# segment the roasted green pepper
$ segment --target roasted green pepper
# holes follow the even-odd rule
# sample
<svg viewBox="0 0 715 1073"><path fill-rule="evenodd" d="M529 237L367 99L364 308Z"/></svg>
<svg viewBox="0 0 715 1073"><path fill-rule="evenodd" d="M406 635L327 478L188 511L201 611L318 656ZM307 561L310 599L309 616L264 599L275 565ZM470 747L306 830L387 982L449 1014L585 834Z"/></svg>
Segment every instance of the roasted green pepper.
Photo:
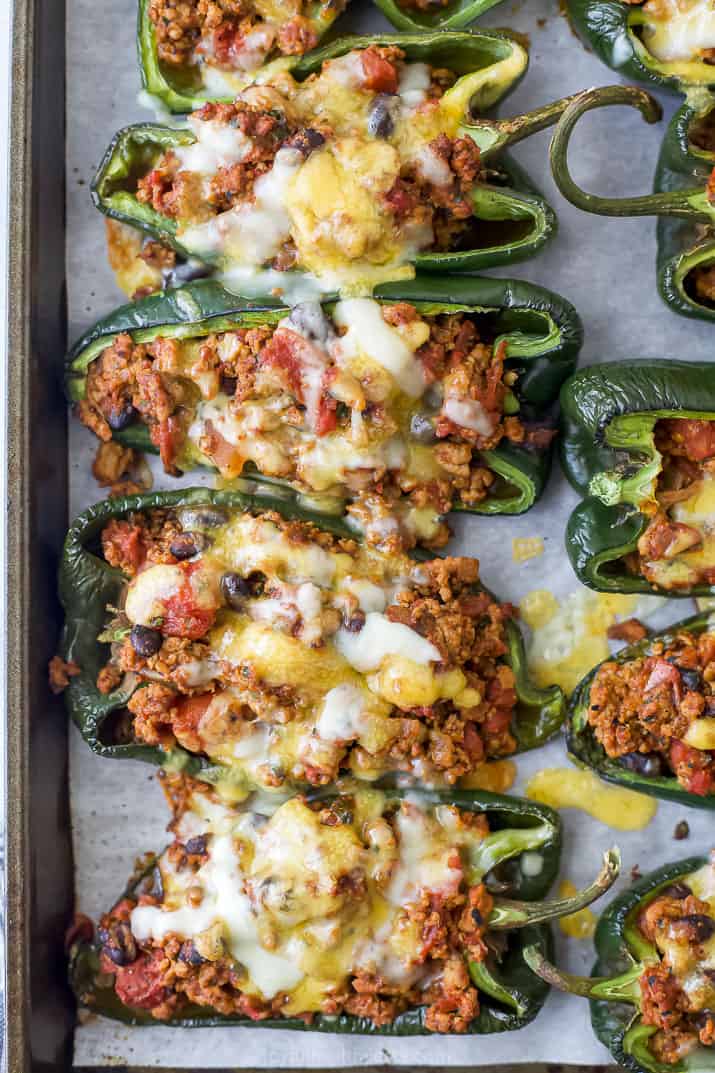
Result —
<svg viewBox="0 0 715 1073"><path fill-rule="evenodd" d="M591 978L575 976L561 971L547 961L537 948L525 950L525 960L542 979L558 989L590 999L592 1026L597 1037L610 1052L618 1066L636 1073L683 1073L688 1069L712 1070L711 1046L700 1048L697 1044L697 1026L690 1025L691 1038L680 1042L691 1044L679 1058L676 1050L670 1060L661 1062L651 1047L658 1029L651 1011L646 1023L642 1002L666 966L655 943L645 936L638 925L642 915L660 895L677 901L686 898L691 891L705 900L711 907L710 894L698 880L710 866L704 857L694 856L662 867L635 882L628 890L614 899L600 917L595 936L597 958ZM682 921L689 920L703 937L711 935L712 911L688 917L686 908ZM673 978L669 971L664 982L666 987ZM694 987L698 965L691 979ZM648 979L648 969L653 970L653 978ZM678 1015L671 1009L674 1020Z"/></svg>
<svg viewBox="0 0 715 1073"><path fill-rule="evenodd" d="M310 521L330 533L356 539L342 519L316 514L302 507L299 498L287 488L265 487L244 481L245 491L213 491L197 488L107 500L87 510L74 523L67 536L60 573L60 595L66 617L61 646L62 657L80 667L80 673L73 677L65 693L69 713L94 752L105 757L142 759L150 763L180 768L207 781L226 781L228 769L223 764L216 764L178 747L169 750L122 739L122 714L136 684L126 684L105 695L96 686L98 673L107 660L108 647L98 639L105 626L108 606L116 607L127 578L92 553L101 532L110 519L122 519L132 512L164 507L213 506L242 511L278 511L284 518ZM509 650L505 658L514 672L517 703L512 731L520 751L541 745L559 729L564 717L564 700L560 688L537 689L528 677L522 640L518 628L509 620L505 624Z"/></svg>
<svg viewBox="0 0 715 1073"><path fill-rule="evenodd" d="M680 419L696 421L715 420L715 385L711 385L712 365L668 360L635 360L591 366L578 372L565 383L560 396L563 427L561 454L563 467L574 488L588 496L574 510L567 525L566 546L573 567L582 583L600 591L620 593L661 593L672 596L713 595L715 586L707 582L659 584L628 570L624 559L638 550L638 543L648 527L649 517L640 508L652 506L657 482L662 470L662 457L653 439L657 420Z"/></svg>
<svg viewBox="0 0 715 1073"><path fill-rule="evenodd" d="M704 1L693 0L688 4L658 4L659 11L650 9L648 3L630 3L625 0L568 0L569 15L584 41L591 46L602 61L622 75L679 92L686 92L690 89L715 85L715 74L712 65L699 53L707 51L693 42L687 55L682 54L689 46L669 41L670 34L680 22L691 22L691 32L683 34L685 41L696 39L697 19L701 20L703 31L700 36L700 44L712 45L712 15Z"/></svg>
<svg viewBox="0 0 715 1073"><path fill-rule="evenodd" d="M303 59L300 54L283 54L275 44L259 47L257 55L258 67L244 70L237 69L227 72L216 66L210 67L211 77L207 82L204 77L205 67L200 63L193 62L190 54L182 55L170 37L168 42L174 62L168 63L161 59L155 24L150 17L151 0L138 0L137 44L142 82L145 91L172 113L185 113L199 107L207 100L230 100L245 86L256 80L260 81L281 70L289 70ZM323 37L341 12L344 4L326 0L311 0L302 24L302 31L316 41ZM229 25L227 33L218 31L221 47L231 56L234 35Z"/></svg>
<svg viewBox="0 0 715 1073"><path fill-rule="evenodd" d="M631 754L628 759L609 757L595 735L588 718L591 688L600 663L579 684L570 699L566 728L569 753L577 763L589 767L605 780L664 799L702 809L715 809L715 795L704 787L701 793L690 792L673 774L664 774L662 764L657 767L658 773L649 773L648 757L642 754ZM697 636L712 629L710 613L700 613L633 644L625 646L607 661L622 664L634 659L645 658L653 654L654 645L664 645L666 649L675 643L679 631L684 630Z"/></svg>
<svg viewBox="0 0 715 1073"><path fill-rule="evenodd" d="M426 6L423 10L409 0L375 0L376 4L395 27L405 31L456 30L463 29L493 7L499 4L502 0L442 0L438 3Z"/></svg>
<svg viewBox="0 0 715 1073"><path fill-rule="evenodd" d="M549 989L523 965L522 948L533 945L547 958L553 948L547 921L568 914L592 902L610 887L617 875L620 861L617 851L606 853L603 869L593 884L573 898L542 902L558 873L561 843L561 824L558 815L548 808L526 800L477 791L431 792L424 800L425 807L453 805L463 810L485 814L491 833L469 851L465 877L470 886L498 876L499 887L488 922L493 933L498 956L490 953L484 961L469 961L470 978L480 993L480 1011L466 1028L471 1035L516 1030L532 1021L542 1006ZM123 1005L112 986L98 986L97 978L101 975L101 942L90 943L85 939L73 944L70 955L70 980L79 1002L97 1013L132 1024L157 1024L148 1011ZM369 1018L342 1013L330 1016L318 1013L310 1022L295 1017L274 1017L254 1023L262 1026L317 1031L387 1035L416 1035L428 1033L424 1006L406 1010L389 1023L377 1028ZM190 1006L173 1015L168 1024L190 1027L225 1023L251 1023L245 1014L221 1015L210 1007ZM355 797L336 797L334 791L317 794L319 799L333 805L339 815L343 799L350 817L355 807ZM135 899L147 882L150 886L156 857L143 874L130 885L124 896ZM383 810L390 809L408 792L387 788ZM419 793L410 793L410 802L420 807ZM538 868L531 868L526 855L538 858Z"/></svg>
<svg viewBox="0 0 715 1073"><path fill-rule="evenodd" d="M512 389L518 413L529 423L548 423L561 383L574 369L583 331L577 314L567 301L534 285L510 280L478 278L463 279L419 276L414 281L378 287L375 297L382 303L407 302L426 314L465 311L489 318L490 329L496 334L495 347L502 339L506 345L506 366L520 374ZM284 308L238 300L216 282L203 281L122 307L90 329L72 349L67 360L66 383L69 400L76 403L85 396L88 366L119 332L129 332L135 342L147 342L159 336L187 339L242 326L278 322L290 312ZM482 459L499 478L488 497L473 507L455 507L481 514L517 514L529 509L541 494L549 473L551 446L529 448L502 441L494 450L483 452ZM136 421L113 433L118 441L143 450L156 451L146 426Z"/></svg>
<svg viewBox="0 0 715 1073"><path fill-rule="evenodd" d="M471 137L480 148L482 161L488 165L489 182L476 182L471 193L476 239L468 232L451 252L417 253L409 263L397 265L395 278L404 278L412 265L419 270L446 272L469 271L528 258L550 238L557 226L553 212L531 186L521 169L504 155L505 147L554 123L567 103L563 100L509 120L472 119L470 108L482 112L500 100L524 74L528 56L518 43L498 34L446 32L442 33L344 38L302 59L290 73L299 81L320 70L323 61L372 45L400 45L410 62L425 62L452 69L460 78L442 97L442 108L460 137ZM148 175L165 150L193 145L197 140L192 130L168 128L152 124L138 124L121 130L111 142L91 187L95 204L104 214L140 228L175 249L181 256L196 256L220 270L236 270L236 263L230 256L214 252L200 228L191 228L178 235L176 221L136 197L138 178ZM242 292L262 296L261 282L252 284L242 263L241 274L232 286ZM295 273L282 271L277 281L273 273L271 287L289 288ZM390 267L386 262L366 267L371 271L381 270L383 280ZM377 137L364 143L374 148ZM202 239L191 237L199 230Z"/></svg>
<svg viewBox="0 0 715 1073"><path fill-rule="evenodd" d="M567 108L555 132L551 147L552 170L559 189L570 202L585 211L607 216L658 215L657 286L664 301L680 314L707 319L715 319L715 240L712 235L715 207L707 185L715 162L715 138L712 118L714 103L711 94L696 95L674 115L662 144L656 173L655 194L621 199L599 197L581 190L570 175L567 163L568 144L575 124L585 111L612 104L626 104L639 109L647 122L655 122L661 115L660 105L646 93L633 87L615 86L586 91Z"/></svg>

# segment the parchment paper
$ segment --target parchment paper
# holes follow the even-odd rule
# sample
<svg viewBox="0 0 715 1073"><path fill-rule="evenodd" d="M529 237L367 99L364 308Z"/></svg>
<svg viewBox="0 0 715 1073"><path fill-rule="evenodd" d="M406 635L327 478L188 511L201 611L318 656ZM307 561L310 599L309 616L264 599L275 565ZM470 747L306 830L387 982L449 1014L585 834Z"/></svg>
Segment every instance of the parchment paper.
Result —
<svg viewBox="0 0 715 1073"><path fill-rule="evenodd" d="M521 1032L488 1037L377 1039L242 1028L184 1030L167 1028L127 1029L95 1017L76 1030L76 1064L256 1068L336 1068L369 1065L493 1066L529 1062L607 1064L610 1058L591 1033L587 1001L553 994L536 1022ZM607 220L577 212L561 199L547 173L547 135L536 135L514 152L559 213L560 231L556 241L536 259L503 272L542 284L572 299L583 318L587 334L581 364L636 357L713 358L713 326L675 316L658 298L654 279L655 227L650 219ZM120 125L152 118L136 102L139 87L134 34L136 0L68 0L68 290L71 339L122 301L106 261L103 218L91 207L88 184L111 136ZM163 845L166 811L150 767L137 763L99 760L73 732L71 747L71 778L78 909L96 918L123 888L136 854ZM504 598L517 602L529 590L548 587L560 597L578 588L563 551L564 524L576 498L557 469L541 504L521 518L458 519L452 552L479 556L484 581ZM552 0L507 1L482 20L487 27L508 26L530 36L532 65L524 81L501 107L501 115L515 114L585 87L618 80L581 46ZM622 889L636 863L645 871L662 862L709 849L713 842L713 816L662 802L656 818L644 832L617 833L574 809L563 812L566 834L562 874L579 885L592 877L602 850L616 841L623 851ZM665 123L677 105L677 98L663 98L666 119L648 128L631 109L608 109L585 117L572 144L575 177L596 191L614 195L648 192ZM71 515L102 497L89 472L97 441L74 421L71 438ZM538 768L568 765L562 741L518 759L518 790ZM591 942L568 939L556 928L559 963L575 971L589 971L593 958ZM389 27L365 0L355 0L345 28L366 31ZM513 536L543 536L545 555L518 566L511 560ZM691 600L670 601L651 622L664 623L693 613ZM673 842L675 823L686 816L692 832L687 842ZM155 471L158 487L176 484Z"/></svg>

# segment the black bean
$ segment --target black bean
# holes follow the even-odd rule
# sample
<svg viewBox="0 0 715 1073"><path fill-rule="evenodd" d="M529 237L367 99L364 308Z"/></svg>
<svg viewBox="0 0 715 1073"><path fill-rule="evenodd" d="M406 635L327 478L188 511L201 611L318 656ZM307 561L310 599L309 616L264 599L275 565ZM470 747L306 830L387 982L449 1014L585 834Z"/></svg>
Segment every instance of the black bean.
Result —
<svg viewBox="0 0 715 1073"><path fill-rule="evenodd" d="M162 636L160 631L141 625L135 625L131 630L130 635L130 639L132 646L137 654L143 657L149 657L155 654L160 650L162 643Z"/></svg>
<svg viewBox="0 0 715 1073"><path fill-rule="evenodd" d="M220 378L220 384L221 390L226 396L234 396L237 388L237 378L222 375Z"/></svg>
<svg viewBox="0 0 715 1073"><path fill-rule="evenodd" d="M164 271L163 276L163 285L165 289L171 289L207 276L212 270L208 265L194 260L189 260L177 264L173 267Z"/></svg>
<svg viewBox="0 0 715 1073"><path fill-rule="evenodd" d="M173 556L180 561L192 558L200 553L207 546L207 541L204 535L198 532L183 532L176 535L172 540L170 544L170 551Z"/></svg>
<svg viewBox="0 0 715 1073"><path fill-rule="evenodd" d="M222 595L226 603L234 609L239 610L243 607L245 601L251 594L251 589L247 580L237 573L227 573L222 576L220 586Z"/></svg>
<svg viewBox="0 0 715 1073"><path fill-rule="evenodd" d="M129 964L136 960L137 954L137 947L129 925L124 922L117 922L110 925L103 950L114 964L121 967Z"/></svg>
<svg viewBox="0 0 715 1073"><path fill-rule="evenodd" d="M202 854L206 852L207 842L207 835L201 835L189 839L185 844L185 849L188 854Z"/></svg>
<svg viewBox="0 0 715 1073"><path fill-rule="evenodd" d="M352 633L356 633L361 631L365 625L366 617L362 610L358 610L348 618L343 620L345 629Z"/></svg>
<svg viewBox="0 0 715 1073"><path fill-rule="evenodd" d="M715 920L706 914L686 914L670 924L674 927L676 934L682 926L683 933L688 939L697 943L703 943L710 939L715 933Z"/></svg>
<svg viewBox="0 0 715 1073"><path fill-rule="evenodd" d="M415 413L412 417L410 423L410 434L413 439L422 444L433 444L436 440L436 435L432 420L428 415L421 413Z"/></svg>
<svg viewBox="0 0 715 1073"><path fill-rule="evenodd" d="M229 519L228 514L220 508L209 505L180 508L176 514L183 529L189 531L218 528L226 524Z"/></svg>
<svg viewBox="0 0 715 1073"><path fill-rule="evenodd" d="M389 138L394 131L394 121L391 113L391 109L395 98L385 94L379 94L372 101L369 108L367 123L367 131L370 136L385 139Z"/></svg>
<svg viewBox="0 0 715 1073"><path fill-rule="evenodd" d="M682 882L675 882L662 889L661 894L668 897L681 900L684 899L692 894L691 888L686 884Z"/></svg>
<svg viewBox="0 0 715 1073"><path fill-rule="evenodd" d="M627 769L650 778L660 776L663 772L663 760L658 754L652 753L646 754L644 753L635 752L624 755L620 759L620 764Z"/></svg>
<svg viewBox="0 0 715 1073"><path fill-rule="evenodd" d="M681 820L676 824L673 836L675 840L683 840L688 838L690 831L687 821Z"/></svg>
<svg viewBox="0 0 715 1073"><path fill-rule="evenodd" d="M136 419L137 412L129 400L126 400L120 410L111 410L106 416L106 420L112 430L119 431L125 428Z"/></svg>
<svg viewBox="0 0 715 1073"><path fill-rule="evenodd" d="M203 958L196 949L192 941L188 940L182 944L178 957L181 962L193 965L199 965L204 963L206 959Z"/></svg>
<svg viewBox="0 0 715 1073"><path fill-rule="evenodd" d="M321 132L313 128L303 128L291 136L284 144L288 147L297 149L306 157L313 151L321 147L325 142L325 137Z"/></svg>
<svg viewBox="0 0 715 1073"><path fill-rule="evenodd" d="M702 689L703 683L701 672L696 669L685 669L678 667L682 681L687 690L699 693Z"/></svg>

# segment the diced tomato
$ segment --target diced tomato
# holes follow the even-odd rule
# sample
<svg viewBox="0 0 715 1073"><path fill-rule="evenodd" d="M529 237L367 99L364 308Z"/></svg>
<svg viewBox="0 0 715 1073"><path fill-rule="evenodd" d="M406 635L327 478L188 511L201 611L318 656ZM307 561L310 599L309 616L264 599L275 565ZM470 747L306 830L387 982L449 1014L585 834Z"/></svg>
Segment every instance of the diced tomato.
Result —
<svg viewBox="0 0 715 1073"><path fill-rule="evenodd" d="M710 767L703 767L712 759L711 754L694 748L681 741L676 740L671 743L669 755L671 765L675 771L680 781L689 792L702 796L706 796L712 791L715 780L715 776Z"/></svg>
<svg viewBox="0 0 715 1073"><path fill-rule="evenodd" d="M673 422L673 429L675 441L681 441L689 458L695 461L701 461L715 456L715 422L707 420L689 419L679 419Z"/></svg>
<svg viewBox="0 0 715 1073"><path fill-rule="evenodd" d="M220 65L227 67L233 66L236 55L242 50L243 40L235 25L227 22L214 31L212 44L214 57Z"/></svg>
<svg viewBox="0 0 715 1073"><path fill-rule="evenodd" d="M151 440L159 449L161 460L166 470L171 473L175 470L175 463L182 437L181 427L178 418L173 415L151 427Z"/></svg>
<svg viewBox="0 0 715 1073"><path fill-rule="evenodd" d="M105 529L103 536L103 543L105 555L114 565L121 565L125 569L129 568L135 574L146 560L146 549L143 539L143 532L142 528L124 520L116 520L112 519Z"/></svg>
<svg viewBox="0 0 715 1073"><path fill-rule="evenodd" d="M416 197L404 181L398 178L390 190L384 196L384 201L389 211L399 220L407 218L413 211L417 203Z"/></svg>
<svg viewBox="0 0 715 1073"><path fill-rule="evenodd" d="M223 476L229 478L237 477L241 474L245 460L238 447L230 443L220 434L211 421L207 420L204 425L204 435L202 439L202 448Z"/></svg>
<svg viewBox="0 0 715 1073"><path fill-rule="evenodd" d="M300 338L297 333L284 329L276 332L261 353L261 363L281 371L284 375L284 381L287 388L299 403L303 401L301 369L298 349Z"/></svg>
<svg viewBox="0 0 715 1073"><path fill-rule="evenodd" d="M337 401L324 392L320 399L318 410L316 425L316 433L319 438L331 432L336 428L337 424L336 409L337 411Z"/></svg>
<svg viewBox="0 0 715 1073"><path fill-rule="evenodd" d="M465 726L464 739L464 748L472 760L478 762L484 758L484 746L481 738L473 722L467 722Z"/></svg>
<svg viewBox="0 0 715 1073"><path fill-rule="evenodd" d="M165 611L161 631L166 636L174 636L196 640L204 636L214 623L217 608L198 606L196 594L191 583L191 577L194 572L201 569L201 562L186 563L180 564L185 578L178 591L163 601Z"/></svg>
<svg viewBox="0 0 715 1073"><path fill-rule="evenodd" d="M398 87L398 75L396 67L381 55L377 47L371 46L361 52L361 60L364 78L363 87L378 93L396 94Z"/></svg>
<svg viewBox="0 0 715 1073"><path fill-rule="evenodd" d="M689 792L699 796L707 796L712 792L714 779L712 772L705 770L700 770L695 772L686 780L685 787Z"/></svg>
<svg viewBox="0 0 715 1073"><path fill-rule="evenodd" d="M164 957L163 953L158 950L153 955L141 954L129 966L117 967L106 955L102 955L101 964L103 971L116 973L115 988L118 998L128 1006L140 1009L152 1009L164 1001L166 990L160 979L160 964Z"/></svg>
<svg viewBox="0 0 715 1073"><path fill-rule="evenodd" d="M213 698L213 694L208 693L191 696L182 696L172 714L172 728L177 737L185 737L188 733L195 734L201 721Z"/></svg>

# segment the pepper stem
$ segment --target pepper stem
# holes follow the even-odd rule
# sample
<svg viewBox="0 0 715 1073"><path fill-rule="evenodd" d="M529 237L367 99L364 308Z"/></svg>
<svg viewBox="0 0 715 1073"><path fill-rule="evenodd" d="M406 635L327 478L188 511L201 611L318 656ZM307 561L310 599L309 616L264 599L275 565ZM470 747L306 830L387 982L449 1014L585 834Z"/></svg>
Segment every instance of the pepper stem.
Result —
<svg viewBox="0 0 715 1073"><path fill-rule="evenodd" d="M589 905L609 889L615 881L620 871L620 852L616 847L605 852L603 866L593 883L572 897L532 903L505 899L496 899L489 921L490 929L505 929L522 927L529 924L534 924L570 915Z"/></svg>
<svg viewBox="0 0 715 1073"><path fill-rule="evenodd" d="M530 851L536 851L546 844L555 834L553 826L546 822L534 827L514 829L510 828L493 832L476 845L470 848L468 864L468 880L471 885L479 883L485 875L499 864L514 857Z"/></svg>
<svg viewBox="0 0 715 1073"><path fill-rule="evenodd" d="M629 1003L638 1006L640 1001L639 979L646 968L641 962L635 963L622 974L612 977L584 977L561 971L544 957L543 953L535 946L525 947L523 954L524 959L532 971L551 986L570 994L608 1001Z"/></svg>
<svg viewBox="0 0 715 1073"><path fill-rule="evenodd" d="M550 147L550 158L553 177L563 196L574 205L587 212L608 216L664 215L673 216L710 216L704 189L692 189L625 198L607 198L588 193L577 185L569 170L567 160L569 142L575 126L583 114L593 109L614 105L628 105L639 110L646 123L656 123L662 116L662 108L650 94L636 87L619 85L591 89L578 94L565 110L555 130Z"/></svg>
<svg viewBox="0 0 715 1073"><path fill-rule="evenodd" d="M574 94L520 115L505 119L492 119L481 118L474 123L465 125L464 129L480 148L482 160L488 160L490 156L498 153L535 133L553 126L560 118L568 107L579 98L581 94Z"/></svg>

